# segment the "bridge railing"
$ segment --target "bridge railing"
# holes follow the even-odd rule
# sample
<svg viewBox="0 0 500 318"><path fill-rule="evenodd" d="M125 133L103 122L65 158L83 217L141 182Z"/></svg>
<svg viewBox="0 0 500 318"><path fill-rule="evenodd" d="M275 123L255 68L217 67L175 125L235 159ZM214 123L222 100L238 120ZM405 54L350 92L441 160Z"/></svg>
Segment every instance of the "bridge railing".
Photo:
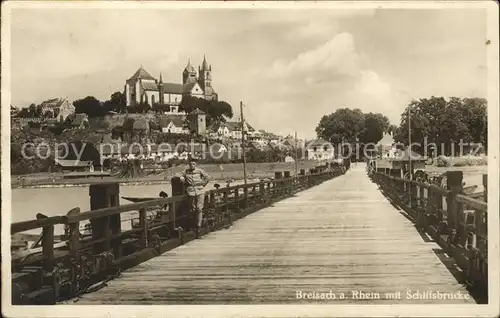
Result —
<svg viewBox="0 0 500 318"><path fill-rule="evenodd" d="M409 217L416 225L417 229L427 233L450 255L455 259L458 265L465 273L468 284L487 290L488 274L488 256L487 252L488 246L487 221L487 175L483 175L484 196L482 200L475 199L463 193L463 175L461 171L448 171L447 176L447 188L431 184L396 177L380 172L371 172L370 177L378 184L385 195L395 204L404 209Z"/></svg>
<svg viewBox="0 0 500 318"><path fill-rule="evenodd" d="M42 233L40 241L42 245L20 257L13 257L12 264L12 297L13 304L46 304L72 297L96 288L95 284L118 275L123 270L194 239L194 233L190 228L192 216L189 212L189 204L186 195L175 195L177 185L172 179L172 190L174 197L155 199L119 206L119 184L115 183L91 185L89 190L91 210L81 213L77 207L65 215L11 224L11 234L39 229ZM235 220L293 194L343 174L346 169L321 167L316 169L311 169L310 173L294 176L285 171L285 175L277 171L274 180L237 185L205 192L204 224L201 230L201 235L227 226ZM64 227L64 235L59 235L60 241L56 242L55 229L58 225Z"/></svg>

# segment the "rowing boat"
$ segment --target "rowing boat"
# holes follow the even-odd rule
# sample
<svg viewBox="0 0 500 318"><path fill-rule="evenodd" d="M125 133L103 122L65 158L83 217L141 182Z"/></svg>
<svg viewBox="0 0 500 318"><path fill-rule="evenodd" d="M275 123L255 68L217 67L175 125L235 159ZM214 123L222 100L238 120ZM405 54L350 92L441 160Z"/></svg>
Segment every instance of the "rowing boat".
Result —
<svg viewBox="0 0 500 318"><path fill-rule="evenodd" d="M155 200L161 199L161 197L121 197L124 199L135 203L137 202L141 202Z"/></svg>

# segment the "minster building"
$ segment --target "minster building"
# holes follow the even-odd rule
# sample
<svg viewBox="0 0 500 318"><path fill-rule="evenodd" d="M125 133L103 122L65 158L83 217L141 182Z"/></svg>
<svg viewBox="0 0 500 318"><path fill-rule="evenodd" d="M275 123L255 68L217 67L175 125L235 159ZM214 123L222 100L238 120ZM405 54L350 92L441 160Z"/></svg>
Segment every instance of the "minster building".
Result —
<svg viewBox="0 0 500 318"><path fill-rule="evenodd" d="M209 100L217 100L217 95L212 86L212 69L204 57L202 65L198 67L198 73L189 60L182 74L182 83L163 83L161 72L158 80L154 78L141 66L132 77L127 80L125 86L126 106L134 106L142 103L146 103L152 106L157 103L170 105L172 109L175 113L183 97L188 95Z"/></svg>

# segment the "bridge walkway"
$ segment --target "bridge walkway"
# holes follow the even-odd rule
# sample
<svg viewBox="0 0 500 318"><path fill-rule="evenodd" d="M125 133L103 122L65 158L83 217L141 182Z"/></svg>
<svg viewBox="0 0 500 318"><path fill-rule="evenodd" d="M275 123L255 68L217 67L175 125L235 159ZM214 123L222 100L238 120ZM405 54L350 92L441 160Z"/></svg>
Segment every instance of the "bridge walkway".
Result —
<svg viewBox="0 0 500 318"><path fill-rule="evenodd" d="M312 302L325 303L325 299L298 299L301 293L334 293L339 303L461 303L474 303L474 299L432 299L437 293L469 295L464 286L457 281L448 268L452 262L439 252L439 246L418 233L413 224L388 201L366 175L362 164L340 177L330 180L237 221L230 228L209 234L201 239L190 242L130 269L98 291L86 294L69 302L76 304L223 304L250 304ZM419 291L422 296L418 299L407 298L408 290L413 295ZM365 296L380 297L375 302ZM307 295L314 297L327 297L319 295Z"/></svg>

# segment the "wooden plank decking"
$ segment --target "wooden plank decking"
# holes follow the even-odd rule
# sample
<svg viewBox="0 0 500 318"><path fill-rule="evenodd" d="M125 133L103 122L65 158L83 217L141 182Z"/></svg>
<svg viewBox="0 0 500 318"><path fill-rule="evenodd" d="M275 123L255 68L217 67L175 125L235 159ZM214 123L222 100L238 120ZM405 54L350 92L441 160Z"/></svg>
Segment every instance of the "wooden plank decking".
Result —
<svg viewBox="0 0 500 318"><path fill-rule="evenodd" d="M474 300L407 299L406 291L457 293L468 294L464 286L458 283L434 251L440 250L436 243L424 241L412 224L388 202L369 179L361 166L349 170L347 174L300 193L294 197L284 200L235 222L231 228L210 234L157 257L123 273L120 278L107 282L108 286L96 292L84 295L74 304L176 304L197 303L201 304L230 303L236 304L267 303L325 303L325 300L297 300L297 291L310 292L332 292L339 296L341 292L345 293L345 300L328 300L340 303L474 303ZM365 293L378 293L380 300L353 299L353 290ZM401 299L387 299L386 294L400 291Z"/></svg>

